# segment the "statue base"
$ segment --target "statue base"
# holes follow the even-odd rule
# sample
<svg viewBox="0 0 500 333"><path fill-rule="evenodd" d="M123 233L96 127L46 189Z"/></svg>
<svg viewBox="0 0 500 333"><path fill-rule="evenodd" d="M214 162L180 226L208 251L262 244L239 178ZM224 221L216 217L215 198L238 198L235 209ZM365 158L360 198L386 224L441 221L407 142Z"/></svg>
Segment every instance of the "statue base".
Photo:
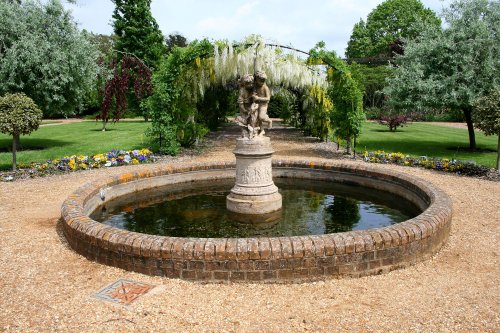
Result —
<svg viewBox="0 0 500 333"><path fill-rule="evenodd" d="M235 185L231 190L226 200L227 209L232 212L249 215L257 215L266 214L280 210L282 206L282 197L272 179L272 166L271 159L274 152L271 147L270 138L263 136L259 136L252 139L244 138L238 138L236 144L236 148L234 152L236 159L236 180Z"/></svg>

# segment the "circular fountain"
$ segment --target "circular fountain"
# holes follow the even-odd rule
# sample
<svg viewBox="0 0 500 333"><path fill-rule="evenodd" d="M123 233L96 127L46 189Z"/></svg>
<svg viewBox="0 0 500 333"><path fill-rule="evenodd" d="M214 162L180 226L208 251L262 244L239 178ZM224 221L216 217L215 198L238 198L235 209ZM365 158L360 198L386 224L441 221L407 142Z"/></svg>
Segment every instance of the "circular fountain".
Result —
<svg viewBox="0 0 500 333"><path fill-rule="evenodd" d="M383 227L364 230L313 235L233 237L213 238L158 236L129 231L95 221L88 216L101 207L124 195L151 189L195 183L201 181L235 180L236 166L235 162L159 165L144 171L129 173L92 182L78 189L62 205L62 223L65 236L73 249L88 258L104 264L142 273L193 280L216 281L271 281L275 282L312 280L333 277L355 277L381 273L410 265L429 258L437 252L448 238L452 214L451 200L444 192L424 180L397 172L385 170L369 164L354 164L337 161L326 162L285 160L272 162L272 174L276 179L301 180L316 180L364 188L366 192L373 189L385 192L396 200L403 197L418 207L420 214L403 222Z"/></svg>

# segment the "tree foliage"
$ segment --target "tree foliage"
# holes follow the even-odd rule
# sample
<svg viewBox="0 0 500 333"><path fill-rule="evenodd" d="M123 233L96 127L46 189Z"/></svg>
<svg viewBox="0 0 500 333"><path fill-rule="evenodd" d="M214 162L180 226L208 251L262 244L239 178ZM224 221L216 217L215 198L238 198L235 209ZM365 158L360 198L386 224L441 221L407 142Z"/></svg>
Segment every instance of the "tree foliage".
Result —
<svg viewBox="0 0 500 333"><path fill-rule="evenodd" d="M385 91L390 97L390 103L395 108L408 111L423 111L429 108L436 108L457 109L462 111L468 126L470 149L476 148L472 117L473 105L478 98L498 87L500 74L499 52L500 42L499 26L500 18L500 3L496 1L484 0L455 0L443 13L448 27L444 29L433 26L427 26L419 38L407 43L404 56L397 57L397 65L394 75Z"/></svg>
<svg viewBox="0 0 500 333"><path fill-rule="evenodd" d="M386 65L380 65L376 66L353 63L350 67L353 76L359 85L359 89L363 92L363 105L364 109L371 108L382 108L384 104L384 97L383 90L386 85L386 80L392 75L393 69Z"/></svg>
<svg viewBox="0 0 500 333"><path fill-rule="evenodd" d="M500 135L500 90L494 90L494 91L478 99L474 105L474 121L477 127L481 130L487 135Z"/></svg>
<svg viewBox="0 0 500 333"><path fill-rule="evenodd" d="M43 111L46 116L69 116L83 110L86 93L91 90L97 73L99 69L97 63L98 51L89 41L86 34L79 31L69 12L65 10L59 0L52 0L42 3L36 1L28 0L23 2L0 1L0 94L11 92L23 92L34 100Z"/></svg>
<svg viewBox="0 0 500 333"><path fill-rule="evenodd" d="M156 21L152 15L150 7L152 0L113 0L115 7L113 14L113 21L114 32L117 37L115 49L122 52L132 54L144 61L150 67L155 68L158 64L161 57L165 52L165 47L163 43L163 36Z"/></svg>
<svg viewBox="0 0 500 333"><path fill-rule="evenodd" d="M169 34L165 39L167 53L170 53L174 47L185 47L189 44L188 43L187 39L182 34L176 32Z"/></svg>
<svg viewBox="0 0 500 333"><path fill-rule="evenodd" d="M424 7L420 0L386 0L375 8L367 17L366 23L361 19L354 27L346 51L347 58L354 58L375 57L379 56L386 57L391 57L393 52L398 49L398 44L404 39L412 39L420 35L421 25L415 23L420 21L427 25L438 27L440 26L440 20L433 11Z"/></svg>
<svg viewBox="0 0 500 333"><path fill-rule="evenodd" d="M16 157L17 143L19 140L20 135L25 135L37 130L41 122L43 114L32 99L21 93L12 94L8 93L1 97L0 98L0 132L13 136L13 142L12 146L13 160L12 168L16 171Z"/></svg>

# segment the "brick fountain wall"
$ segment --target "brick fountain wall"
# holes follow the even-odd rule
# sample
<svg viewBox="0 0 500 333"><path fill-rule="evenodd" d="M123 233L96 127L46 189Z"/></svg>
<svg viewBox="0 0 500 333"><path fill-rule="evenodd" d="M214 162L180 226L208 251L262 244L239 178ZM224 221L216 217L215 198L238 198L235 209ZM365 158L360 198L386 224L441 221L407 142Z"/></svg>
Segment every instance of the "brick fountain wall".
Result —
<svg viewBox="0 0 500 333"><path fill-rule="evenodd" d="M452 206L450 198L442 191L433 185L421 179L400 173L381 169L369 164L349 165L339 162L317 163L306 161L273 161L273 176L327 180L358 185L385 190L408 199L422 209L422 213L414 218L388 227L323 235L306 236L246 238L183 238L148 235L119 229L99 223L87 217L95 208L107 201L124 194L148 188L204 179L234 178L234 162L156 166L145 172L129 173L92 182L76 190L62 205L62 221L64 233L71 247L77 252L91 260L132 271L174 278L219 282L224 281L250 281L293 282L338 277L357 277L382 273L407 266L429 258L437 252L448 238L452 216Z"/></svg>

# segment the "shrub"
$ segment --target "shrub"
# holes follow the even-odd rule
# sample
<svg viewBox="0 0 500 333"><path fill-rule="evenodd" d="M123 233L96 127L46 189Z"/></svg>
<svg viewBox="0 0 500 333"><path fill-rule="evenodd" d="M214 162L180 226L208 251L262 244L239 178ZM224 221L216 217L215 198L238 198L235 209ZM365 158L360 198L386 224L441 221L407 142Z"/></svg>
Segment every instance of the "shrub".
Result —
<svg viewBox="0 0 500 333"><path fill-rule="evenodd" d="M407 122L411 121L410 117L407 116L402 114L390 114L388 115L381 115L378 121L379 124L388 126L390 131L396 131L397 127L402 127L407 124Z"/></svg>
<svg viewBox="0 0 500 333"><path fill-rule="evenodd" d="M31 98L22 93L8 94L0 98L0 132L14 136L12 148L13 158L12 170L16 170L16 152L19 141L20 135L30 134L30 133L38 128L41 122L43 115L42 111L38 107Z"/></svg>

